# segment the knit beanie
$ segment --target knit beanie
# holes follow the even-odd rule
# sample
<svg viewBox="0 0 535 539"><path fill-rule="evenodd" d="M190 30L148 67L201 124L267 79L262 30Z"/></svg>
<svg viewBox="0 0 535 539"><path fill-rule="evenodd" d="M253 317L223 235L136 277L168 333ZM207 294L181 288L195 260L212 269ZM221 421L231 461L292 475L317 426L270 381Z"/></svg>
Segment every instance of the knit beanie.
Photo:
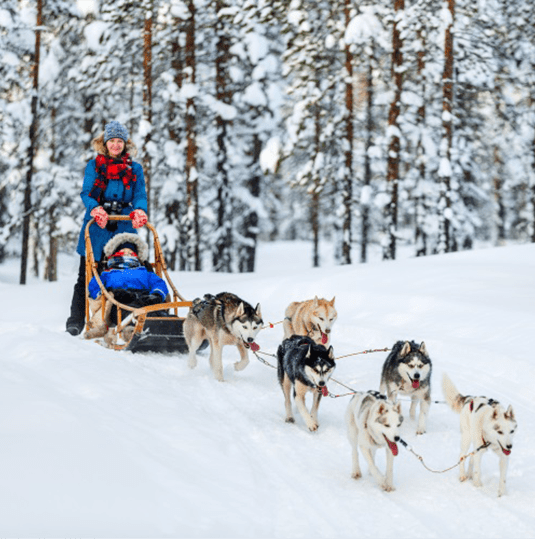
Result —
<svg viewBox="0 0 535 539"><path fill-rule="evenodd" d="M127 128L117 121L115 120L105 125L104 138L104 144L106 144L108 140L115 138L120 138L126 143L128 140L129 136Z"/></svg>

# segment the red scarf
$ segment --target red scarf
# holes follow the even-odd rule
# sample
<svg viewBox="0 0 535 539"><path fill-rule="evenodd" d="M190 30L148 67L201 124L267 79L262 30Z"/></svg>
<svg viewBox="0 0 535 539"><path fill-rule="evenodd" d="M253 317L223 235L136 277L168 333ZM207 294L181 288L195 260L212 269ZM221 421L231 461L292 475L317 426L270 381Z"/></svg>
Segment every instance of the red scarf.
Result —
<svg viewBox="0 0 535 539"><path fill-rule="evenodd" d="M109 180L122 180L125 189L130 190L133 183L138 179L132 170L132 160L129 154L124 154L123 158L117 159L99 154L96 159L96 171L97 175L92 189L89 195L100 203L103 203L103 196L108 184Z"/></svg>

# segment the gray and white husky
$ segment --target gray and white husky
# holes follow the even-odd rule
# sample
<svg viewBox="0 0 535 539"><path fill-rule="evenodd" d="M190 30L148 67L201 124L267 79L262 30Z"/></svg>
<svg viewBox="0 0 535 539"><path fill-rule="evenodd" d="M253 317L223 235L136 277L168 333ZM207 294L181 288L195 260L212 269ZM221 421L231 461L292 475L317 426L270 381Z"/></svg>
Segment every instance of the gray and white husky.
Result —
<svg viewBox="0 0 535 539"><path fill-rule="evenodd" d="M422 434L426 432L426 421L431 401L431 380L432 364L424 342L419 345L413 341L397 341L383 364L380 386L380 391L387 395L388 399L396 402L398 394L407 395L411 397L410 415L411 419L415 419L417 403L421 404L416 434Z"/></svg>
<svg viewBox="0 0 535 539"><path fill-rule="evenodd" d="M256 309L233 293L223 292L214 296L207 293L202 299L196 297L183 324L185 338L189 351L189 359L188 364L190 368L195 368L197 364L196 352L206 338L210 343L210 353L209 360L212 371L217 380L223 381L222 350L224 345L235 345L238 349L240 356L240 361L235 363L235 370L243 370L249 363L248 348L258 349L255 339L263 324L260 306L258 303Z"/></svg>
<svg viewBox="0 0 535 539"><path fill-rule="evenodd" d="M483 397L464 396L460 394L448 376L443 374L443 392L449 406L460 415L461 443L461 456L466 455L471 445L476 453L470 457L470 462L466 473L464 459L461 461L459 477L460 481L472 478L476 487L482 486L481 477L481 460L484 452L488 449L492 449L498 456L500 473L498 496L504 495L506 491L506 476L509 459L513 445L513 439L517 426L513 410L511 405L506 409L497 401Z"/></svg>
<svg viewBox="0 0 535 539"><path fill-rule="evenodd" d="M324 346L316 343L308 336L294 335L284 340L277 350L278 368L278 379L284 394L286 414L286 422L295 422L292 410L291 393L293 388L296 406L310 431L318 430L318 408L323 394L328 395L327 384L335 368L334 354L332 346L328 349ZM310 413L306 407L305 398L309 391L313 393L313 402Z"/></svg>
<svg viewBox="0 0 535 539"><path fill-rule="evenodd" d="M403 421L400 402L395 404L387 400L386 396L374 391L358 392L352 397L346 412L346 421L348 436L352 449L352 477L356 479L362 477L359 461L358 449L361 450L367 462L370 473L385 491L395 491L393 484L393 459L398 453L399 429ZM382 474L375 464L375 452L383 446L386 451L386 475Z"/></svg>

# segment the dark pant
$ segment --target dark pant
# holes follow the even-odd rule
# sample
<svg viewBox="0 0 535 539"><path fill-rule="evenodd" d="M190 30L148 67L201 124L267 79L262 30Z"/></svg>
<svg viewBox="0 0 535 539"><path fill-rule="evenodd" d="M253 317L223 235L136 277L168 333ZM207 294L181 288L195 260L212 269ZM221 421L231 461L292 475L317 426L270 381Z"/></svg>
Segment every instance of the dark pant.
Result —
<svg viewBox="0 0 535 539"><path fill-rule="evenodd" d="M125 289L114 289L109 292L113 292L115 300L122 304L137 308L146 306L162 302L161 298L150 296L149 291L145 290ZM113 305L110 312L110 326L113 326L117 325L117 307ZM147 316L167 316L167 311L155 311ZM132 313L130 311L121 308L121 320L123 320Z"/></svg>
<svg viewBox="0 0 535 539"><path fill-rule="evenodd" d="M75 284L71 304L70 315L66 323L67 326L72 325L83 326L85 319L85 283L86 285L85 268L86 260L85 256L81 256L80 259L78 278Z"/></svg>

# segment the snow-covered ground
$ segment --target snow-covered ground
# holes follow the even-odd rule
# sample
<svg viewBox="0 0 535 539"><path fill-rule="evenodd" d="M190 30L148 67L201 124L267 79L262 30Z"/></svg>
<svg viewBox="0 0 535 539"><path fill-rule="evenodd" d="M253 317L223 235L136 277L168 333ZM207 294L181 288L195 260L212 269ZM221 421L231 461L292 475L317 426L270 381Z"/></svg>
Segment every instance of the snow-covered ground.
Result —
<svg viewBox="0 0 535 539"><path fill-rule="evenodd" d="M483 488L458 482L457 469L444 473L429 473L415 456L402 448L394 464L395 493L383 492L368 473L357 482L350 477L350 450L343 420L349 397L325 398L319 408L320 430L309 433L297 413L295 425L284 423L283 397L273 369L252 357L247 370L234 372L235 349L225 347L225 383L214 381L204 352L196 370L188 369L185 356L113 352L63 331L78 261L74 257L62 259L60 281L51 284L31 279L27 286L18 286L18 261L0 265L0 537L37 537L395 538L535 538L535 363L533 339L535 328L535 245L507 247L392 262L310 269L309 245L297 243L262 245L256 274L172 273L176 285L187 298L227 290L255 304L260 301L265 321L279 322L289 301L336 296L338 319L331 337L337 357L371 348L391 347L397 339L425 340L433 362L433 399L442 400L440 379L446 371L462 393L489 396L514 406L519 426L510 460L507 495L498 499L498 458L490 452L483 457ZM459 461L459 417L443 404L432 404L425 436L415 436L415 422L407 418L402 427L402 436L430 467L439 471ZM385 352L341 358L333 378L357 390L377 389ZM274 353L282 338L282 325L260 332L257 342L265 352ZM329 388L334 395L348 392L345 388L331 381ZM384 452L378 454L380 468L384 465Z"/></svg>

